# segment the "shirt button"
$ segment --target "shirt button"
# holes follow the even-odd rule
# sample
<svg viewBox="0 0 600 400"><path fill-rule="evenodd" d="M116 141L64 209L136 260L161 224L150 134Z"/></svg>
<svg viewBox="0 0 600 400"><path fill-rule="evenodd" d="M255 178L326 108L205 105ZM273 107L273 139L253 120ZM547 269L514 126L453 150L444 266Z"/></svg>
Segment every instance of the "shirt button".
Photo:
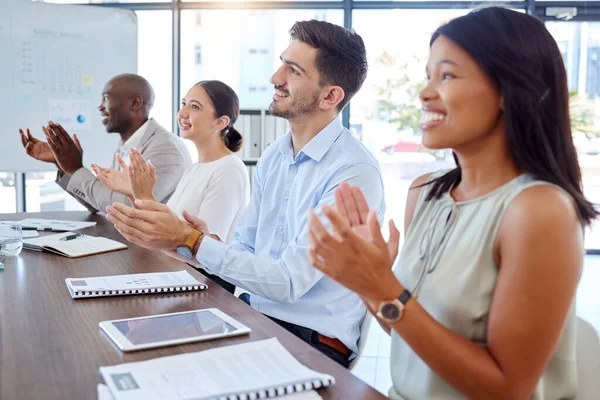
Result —
<svg viewBox="0 0 600 400"><path fill-rule="evenodd" d="M284 199L284 201L288 201L289 200L289 196L285 196Z"/></svg>
<svg viewBox="0 0 600 400"><path fill-rule="evenodd" d="M281 226L278 227L278 232L281 232L279 233L283 232L283 227Z"/></svg>

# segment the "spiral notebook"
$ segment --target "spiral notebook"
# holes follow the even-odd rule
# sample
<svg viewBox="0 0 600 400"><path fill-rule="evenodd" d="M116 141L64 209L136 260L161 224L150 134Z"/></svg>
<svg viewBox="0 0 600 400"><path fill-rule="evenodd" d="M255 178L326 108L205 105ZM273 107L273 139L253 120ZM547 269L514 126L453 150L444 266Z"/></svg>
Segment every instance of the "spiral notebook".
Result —
<svg viewBox="0 0 600 400"><path fill-rule="evenodd" d="M274 400L322 400L322 398L315 390L307 391L280 396L275 397ZM98 396L97 400L115 400L112 394L106 385L102 384L97 384L97 392Z"/></svg>
<svg viewBox="0 0 600 400"><path fill-rule="evenodd" d="M282 346L276 338L211 349L194 353L189 353L100 368L100 374L115 400L157 400L161 399L180 400L189 399L202 400L223 399L232 400L275 398L286 395L307 392L306 399L312 390L335 385L335 378L310 369L299 362Z"/></svg>
<svg viewBox="0 0 600 400"><path fill-rule="evenodd" d="M182 292L206 290L207 285L196 280L189 272L184 270L176 272L149 273L83 278L70 278L64 279L73 299L82 298L126 295L145 294L149 294L173 292Z"/></svg>

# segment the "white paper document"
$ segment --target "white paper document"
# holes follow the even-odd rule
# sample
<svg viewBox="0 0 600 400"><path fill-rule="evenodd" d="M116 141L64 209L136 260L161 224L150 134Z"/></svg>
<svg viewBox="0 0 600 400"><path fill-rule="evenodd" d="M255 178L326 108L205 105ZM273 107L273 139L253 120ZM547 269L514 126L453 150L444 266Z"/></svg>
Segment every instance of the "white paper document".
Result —
<svg viewBox="0 0 600 400"><path fill-rule="evenodd" d="M102 277L78 278L70 278L64 279L73 298L80 297L102 296L128 294L164 292L165 291L202 290L206 288L206 285L200 282L192 276L189 272L184 270L175 272L148 273L106 276Z"/></svg>
<svg viewBox="0 0 600 400"><path fill-rule="evenodd" d="M22 229L27 230L52 231L62 232L82 229L96 225L96 222L82 221L50 220L52 219L39 219L27 218L20 221Z"/></svg>
<svg viewBox="0 0 600 400"><path fill-rule="evenodd" d="M36 230L23 230L22 232L22 236L25 240L25 238L30 238L39 237L39 232Z"/></svg>
<svg viewBox="0 0 600 400"><path fill-rule="evenodd" d="M300 392L282 396L277 396L276 399L289 400L322 400L322 398L317 392L313 390L309 390L309 391Z"/></svg>
<svg viewBox="0 0 600 400"><path fill-rule="evenodd" d="M291 397L292 400L311 399L315 397L302 397L302 393L335 384L335 380L332 376L320 373L308 368L295 359L275 338L265 340L250 342L192 353L166 357L145 361L100 368L100 373L116 400L157 400L161 399L180 400L204 400L226 398L233 396L250 399L280 396L297 393L301 397Z"/></svg>
<svg viewBox="0 0 600 400"><path fill-rule="evenodd" d="M97 386L97 390L98 400L115 400L107 386L103 384L98 384Z"/></svg>

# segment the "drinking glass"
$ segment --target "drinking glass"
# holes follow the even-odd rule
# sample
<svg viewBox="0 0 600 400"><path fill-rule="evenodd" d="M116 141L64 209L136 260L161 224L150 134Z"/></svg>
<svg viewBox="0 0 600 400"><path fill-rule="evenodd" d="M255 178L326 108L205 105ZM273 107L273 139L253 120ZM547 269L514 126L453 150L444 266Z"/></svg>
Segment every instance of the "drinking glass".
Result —
<svg viewBox="0 0 600 400"><path fill-rule="evenodd" d="M16 221L0 221L0 258L16 256L21 252L23 245L22 231L20 222Z"/></svg>

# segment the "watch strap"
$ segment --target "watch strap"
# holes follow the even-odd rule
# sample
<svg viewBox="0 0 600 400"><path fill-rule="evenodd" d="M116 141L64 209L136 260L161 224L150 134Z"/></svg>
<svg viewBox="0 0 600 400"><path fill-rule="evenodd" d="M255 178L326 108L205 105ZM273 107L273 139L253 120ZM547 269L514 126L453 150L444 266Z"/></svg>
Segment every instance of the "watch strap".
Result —
<svg viewBox="0 0 600 400"><path fill-rule="evenodd" d="M398 299L404 306L406 306L406 304L411 297L413 295L406 289L404 289L404 290L400 296L399 295Z"/></svg>
<svg viewBox="0 0 600 400"><path fill-rule="evenodd" d="M192 249L201 235L201 232L195 229L190 234L186 240L184 246L190 249Z"/></svg>

